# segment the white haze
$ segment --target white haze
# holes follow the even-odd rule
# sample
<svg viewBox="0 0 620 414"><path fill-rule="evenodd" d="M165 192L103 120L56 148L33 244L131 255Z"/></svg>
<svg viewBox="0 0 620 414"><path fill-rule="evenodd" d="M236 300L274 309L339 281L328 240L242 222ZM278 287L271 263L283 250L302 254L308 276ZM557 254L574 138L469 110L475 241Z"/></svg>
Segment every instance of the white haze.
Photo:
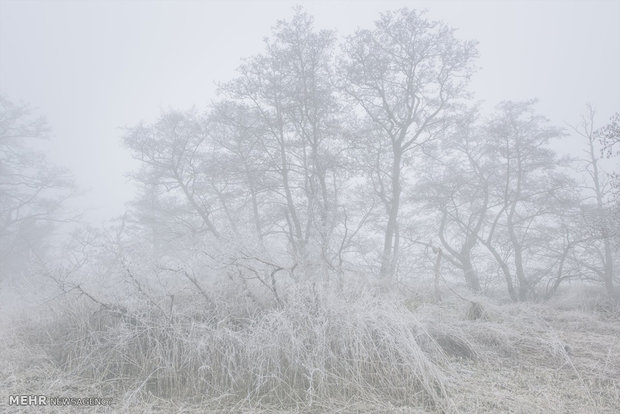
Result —
<svg viewBox="0 0 620 414"><path fill-rule="evenodd" d="M121 141L122 127L153 120L163 109L195 107L202 110L215 98L216 83L230 80L242 58L258 53L276 20L290 17L297 3L314 16L317 28L337 29L339 36L349 35L358 27L369 27L380 11L402 7L427 8L431 18L441 20L458 29L458 38L479 40L479 71L475 74L470 88L488 110L501 100L539 98L538 110L558 126L576 123L586 102L595 106L599 123L605 122L620 106L620 1L352 1L60 1L0 1L0 90L14 101L29 103L46 117L53 133L49 148L50 159L71 169L85 195L71 203L75 209L86 210L85 219L95 224L123 213L125 203L132 198L133 188L125 174L135 167ZM578 148L573 141L562 143L561 150Z"/></svg>
<svg viewBox="0 0 620 414"><path fill-rule="evenodd" d="M68 404L57 412L310 413L619 413L620 397L620 1L288 1L0 0L0 412L32 412L20 406Z"/></svg>

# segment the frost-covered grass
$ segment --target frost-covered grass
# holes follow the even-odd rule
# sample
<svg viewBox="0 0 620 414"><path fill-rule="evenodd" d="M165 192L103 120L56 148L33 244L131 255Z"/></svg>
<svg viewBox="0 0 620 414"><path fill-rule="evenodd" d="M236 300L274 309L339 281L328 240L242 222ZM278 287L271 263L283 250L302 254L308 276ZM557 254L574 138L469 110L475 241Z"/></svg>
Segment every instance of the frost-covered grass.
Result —
<svg viewBox="0 0 620 414"><path fill-rule="evenodd" d="M162 298L160 303L134 305L132 309L101 309L82 301L66 304L25 325L5 346L1 388L13 393L113 396L112 412L256 412L616 412L620 405L620 321L617 315L539 304L498 304L484 297L473 298L484 308L483 317L471 320L470 305L453 295L437 304L424 294L414 298L401 293L376 293L367 290L337 294L309 286L299 286L282 293L282 305L256 301L244 294L216 294L209 303L203 296L185 296L169 306L170 298Z"/></svg>

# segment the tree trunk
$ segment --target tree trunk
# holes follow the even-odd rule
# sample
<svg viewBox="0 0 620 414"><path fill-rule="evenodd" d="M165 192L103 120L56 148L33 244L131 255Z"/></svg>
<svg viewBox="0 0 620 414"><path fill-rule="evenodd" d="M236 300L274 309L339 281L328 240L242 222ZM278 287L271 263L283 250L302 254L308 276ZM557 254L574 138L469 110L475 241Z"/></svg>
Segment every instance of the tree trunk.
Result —
<svg viewBox="0 0 620 414"><path fill-rule="evenodd" d="M463 267L463 272L466 283L469 289L475 292L480 292L481 288L478 275L474 269L470 259L468 255L464 256L462 261Z"/></svg>
<svg viewBox="0 0 620 414"><path fill-rule="evenodd" d="M613 280L614 274L614 266L611 245L609 239L605 237L604 241L605 259L604 277L605 279L604 281L607 292L613 299L617 299Z"/></svg>
<svg viewBox="0 0 620 414"><path fill-rule="evenodd" d="M523 301L526 300L530 292L530 284L526 277L523 265L523 249L517 238L512 221L512 213L508 221L508 227L511 243L514 249L514 253L515 273L519 284L518 289L518 294L519 300ZM513 212L514 210L514 204L513 206Z"/></svg>
<svg viewBox="0 0 620 414"><path fill-rule="evenodd" d="M613 282L614 264L613 255L608 232L606 228L602 228L602 235L604 247L604 261L603 265L604 283L607 293L613 298L615 298L615 291ZM601 187L599 178L598 161L595 152L592 133L588 136L589 144L589 150L591 162L593 169L592 175L597 204L600 213L604 210L603 196L603 191Z"/></svg>
<svg viewBox="0 0 620 414"><path fill-rule="evenodd" d="M394 147L394 156L392 168L391 185L391 201L388 213L388 221L385 232L383 253L380 274L382 278L391 278L394 274L396 260L395 253L398 249L397 224L401 190L400 185L400 180L402 153L401 148Z"/></svg>
<svg viewBox="0 0 620 414"><path fill-rule="evenodd" d="M434 290L435 300L440 303L441 297L439 286L440 271L442 252L441 248L433 248L433 250L437 255L434 267Z"/></svg>
<svg viewBox="0 0 620 414"><path fill-rule="evenodd" d="M496 261L499 265L504 275L507 287L507 289L512 301L516 302L518 298L512 281L512 276L509 268L502 258L498 251L491 246L490 242L485 242L484 244L494 257Z"/></svg>

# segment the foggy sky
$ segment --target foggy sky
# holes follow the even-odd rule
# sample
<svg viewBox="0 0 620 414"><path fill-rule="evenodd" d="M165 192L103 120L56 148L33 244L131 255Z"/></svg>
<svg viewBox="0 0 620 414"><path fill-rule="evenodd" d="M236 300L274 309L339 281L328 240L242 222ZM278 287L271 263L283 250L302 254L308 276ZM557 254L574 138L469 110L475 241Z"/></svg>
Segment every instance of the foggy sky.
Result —
<svg viewBox="0 0 620 414"><path fill-rule="evenodd" d="M348 35L358 27L370 28L381 11L403 7L428 9L428 16L458 28L457 38L479 40L479 69L470 86L477 99L485 101L485 109L502 100L540 98L539 111L560 126L576 122L587 101L597 109L599 125L620 108L620 1L517 1L513 2L341 1L256 1L252 2L178 1L0 1L0 91L13 101L29 103L47 118L53 132L52 140L45 146L54 162L66 166L73 172L80 187L91 191L73 204L79 208L88 208L87 219L99 221L121 213L133 190L125 174L135 166L121 143L122 127L155 119L160 111L172 108L185 109L193 105L202 110L215 98L216 83L231 79L242 58L262 52L263 40L277 20L292 17L294 4L300 4L314 17L317 28L336 29L340 35Z"/></svg>

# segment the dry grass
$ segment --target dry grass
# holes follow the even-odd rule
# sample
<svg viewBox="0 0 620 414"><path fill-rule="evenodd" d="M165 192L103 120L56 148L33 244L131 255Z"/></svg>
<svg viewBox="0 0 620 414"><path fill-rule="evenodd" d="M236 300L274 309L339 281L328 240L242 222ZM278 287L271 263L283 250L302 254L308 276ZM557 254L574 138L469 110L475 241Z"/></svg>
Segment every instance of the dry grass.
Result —
<svg viewBox="0 0 620 414"><path fill-rule="evenodd" d="M441 313L441 322L435 324L439 330L450 332L458 329L473 346L478 356L476 360L461 359L450 365L455 371L450 377L449 392L460 412L475 413L483 412L546 413L620 413L620 317L611 315L607 308L599 310L595 307L585 309L579 305L572 309L565 300L562 306L526 303L497 305L488 299L476 298L483 305L486 317L478 320L468 320L468 305L456 301L442 305L428 304L418 311L423 322L430 323Z"/></svg>
<svg viewBox="0 0 620 414"><path fill-rule="evenodd" d="M488 413L503 412L542 413L550 412L615 413L620 409L620 319L596 311L531 304L498 305L486 298L475 298L485 317L472 319L469 305L456 297L436 303L422 301L413 308L403 296L362 292L334 295L305 286L283 293L284 306L259 305L245 296L223 297L208 303L201 297L188 297L168 314L165 303L140 306L128 311L99 311L90 304L75 302L26 325L4 345L0 377L7 394L92 395L114 397L114 405L105 412L440 412Z"/></svg>

